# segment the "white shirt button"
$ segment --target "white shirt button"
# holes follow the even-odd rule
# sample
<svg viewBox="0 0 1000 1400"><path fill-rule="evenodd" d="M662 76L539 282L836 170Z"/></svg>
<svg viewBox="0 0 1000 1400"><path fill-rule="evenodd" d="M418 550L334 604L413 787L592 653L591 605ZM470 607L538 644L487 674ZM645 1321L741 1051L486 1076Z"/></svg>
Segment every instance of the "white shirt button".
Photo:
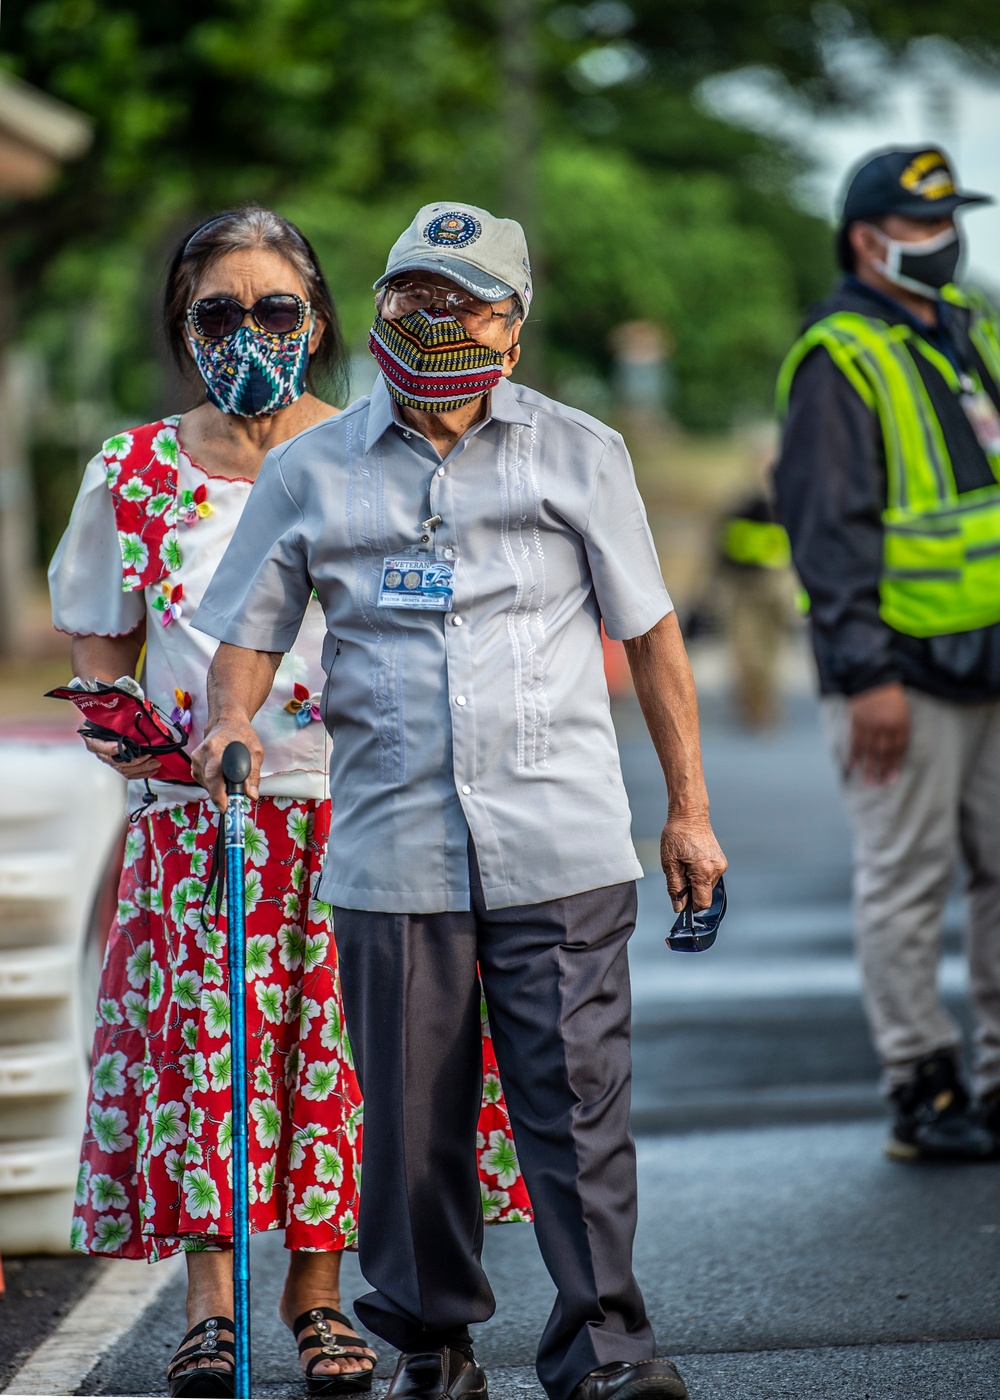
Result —
<svg viewBox="0 0 1000 1400"><path fill-rule="evenodd" d="M462 786L462 794L467 796L471 794L471 787L467 784Z"/></svg>
<svg viewBox="0 0 1000 1400"><path fill-rule="evenodd" d="M464 621L463 617L459 615L453 615L451 619L452 625L458 627L463 625Z"/></svg>
<svg viewBox="0 0 1000 1400"><path fill-rule="evenodd" d="M444 551L444 557L451 560L454 556L454 550L451 548L446 548Z"/></svg>
<svg viewBox="0 0 1000 1400"><path fill-rule="evenodd" d="M455 702L458 706L462 707L466 705L467 701L465 695L459 695L455 697Z"/></svg>
<svg viewBox="0 0 1000 1400"><path fill-rule="evenodd" d="M445 469L443 465L437 471L437 475L442 478L445 474Z"/></svg>

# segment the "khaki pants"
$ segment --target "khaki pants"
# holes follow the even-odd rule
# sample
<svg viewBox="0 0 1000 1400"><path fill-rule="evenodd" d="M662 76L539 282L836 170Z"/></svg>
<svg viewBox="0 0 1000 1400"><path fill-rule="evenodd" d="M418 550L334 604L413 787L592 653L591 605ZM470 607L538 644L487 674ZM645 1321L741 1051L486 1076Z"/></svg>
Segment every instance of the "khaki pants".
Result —
<svg viewBox="0 0 1000 1400"><path fill-rule="evenodd" d="M779 665L794 613L794 584L788 570L726 568L720 571L720 594L723 602L724 620L733 668L736 696L742 719L751 727L768 727L780 719Z"/></svg>
<svg viewBox="0 0 1000 1400"><path fill-rule="evenodd" d="M910 689L913 736L899 779L884 787L867 786L855 772L844 778L844 792L854 832L854 892L857 941L862 969L866 1012L890 1090L906 1080L920 1057L960 1044L960 1031L941 1003L937 981L942 913L954 876L956 856L961 853L967 874L969 981L976 1019L976 1073L979 1092L1000 1088L1000 701L962 706ZM848 700L839 696L823 700L824 721L841 771L848 750Z"/></svg>

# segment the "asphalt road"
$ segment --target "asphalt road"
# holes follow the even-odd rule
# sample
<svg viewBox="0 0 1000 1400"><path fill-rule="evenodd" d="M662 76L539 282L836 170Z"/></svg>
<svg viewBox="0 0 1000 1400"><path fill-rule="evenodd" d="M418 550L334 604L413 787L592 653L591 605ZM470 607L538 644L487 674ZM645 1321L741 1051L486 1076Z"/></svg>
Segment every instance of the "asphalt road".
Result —
<svg viewBox="0 0 1000 1400"><path fill-rule="evenodd" d="M637 1264L662 1350L678 1358L695 1400L814 1397L818 1400L1000 1400L1000 1165L958 1168L902 1167L883 1158L884 1117L861 1011L850 936L848 835L813 701L801 695L790 702L789 723L772 737L753 739L728 725L723 700L709 691L703 698L705 756L716 828L730 859L730 913L716 949L697 958L669 954L662 941L671 916L654 860L663 809L662 779L634 705L618 706L617 723L640 852L651 873L640 885L640 919L632 947L635 1033L634 1123L639 1137L640 1207ZM488 1229L485 1259L498 1296L498 1314L478 1331L477 1349L490 1369L494 1400L541 1395L531 1368L534 1344L553 1294L528 1226ZM89 1376L78 1393L104 1395L163 1394L162 1371L182 1329L181 1285L170 1284L154 1310ZM283 1264L279 1237L255 1241L255 1394L278 1397L297 1393L291 1340L273 1317ZM943 977L950 1004L965 1019L957 902L949 911ZM345 1299L365 1290L352 1257L345 1262ZM378 1375L392 1371L387 1354Z"/></svg>
<svg viewBox="0 0 1000 1400"><path fill-rule="evenodd" d="M670 917L655 843L663 816L662 783L636 706L618 706L619 742L633 809L634 829L647 876L640 884L640 918L630 949L634 1003L634 1126L640 1133L743 1124L796 1123L885 1114L876 1086L878 1072L861 1007L850 912L850 840L834 770L821 733L816 702L807 694L790 698L785 727L765 737L750 736L728 723L725 698L709 690L702 702L705 765L715 829L729 859L729 910L717 945L706 955L669 954L662 943ZM944 939L943 981L953 1014L967 1024L964 970L960 950L961 907L956 897L949 906Z"/></svg>
<svg viewBox="0 0 1000 1400"><path fill-rule="evenodd" d="M646 1137L639 1140L640 1217L635 1263L662 1351L677 1358L694 1400L807 1397L817 1400L993 1400L1000 1395L1000 1167L912 1170L881 1157L882 1124L863 1122ZM490 1369L493 1400L543 1399L532 1369L535 1342L553 1295L529 1227L512 1225L488 1229L485 1259L499 1301L495 1318L477 1330L477 1353ZM89 1377L81 1393L92 1395L155 1394L181 1319L182 1289L171 1284L152 1316ZM277 1236L254 1241L254 1395L280 1398L296 1394L293 1344L274 1316L284 1260ZM345 1298L364 1288L353 1257L345 1265ZM393 1355L383 1346L382 1378L392 1369Z"/></svg>
<svg viewBox="0 0 1000 1400"><path fill-rule="evenodd" d="M34 1256L25 1258L7 1258L2 1261L6 1290L0 1302L0 1387L5 1386L23 1359L45 1340L91 1284L99 1267L98 1261L84 1256Z"/></svg>

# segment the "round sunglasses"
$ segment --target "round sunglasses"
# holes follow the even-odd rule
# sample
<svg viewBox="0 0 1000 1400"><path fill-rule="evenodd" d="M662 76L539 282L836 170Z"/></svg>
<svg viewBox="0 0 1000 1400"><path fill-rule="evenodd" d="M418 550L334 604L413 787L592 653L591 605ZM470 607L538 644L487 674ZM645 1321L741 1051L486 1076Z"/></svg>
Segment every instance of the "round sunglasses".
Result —
<svg viewBox="0 0 1000 1400"><path fill-rule="evenodd" d="M311 310L310 304L297 295L290 294L271 294L261 297L250 307L245 307L233 298L223 296L199 298L188 309L187 314L196 333L205 338L222 338L232 335L242 324L246 316L250 315L258 327L266 333L282 335L294 333L300 329Z"/></svg>

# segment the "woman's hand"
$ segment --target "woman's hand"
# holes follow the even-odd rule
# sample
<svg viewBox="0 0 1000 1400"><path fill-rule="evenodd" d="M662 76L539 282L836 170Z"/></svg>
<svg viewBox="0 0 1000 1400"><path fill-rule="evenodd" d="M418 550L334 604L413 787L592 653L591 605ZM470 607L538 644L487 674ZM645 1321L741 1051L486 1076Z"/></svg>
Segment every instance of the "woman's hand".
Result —
<svg viewBox="0 0 1000 1400"><path fill-rule="evenodd" d="M74 675L86 680L98 679L112 685L118 678L125 676L135 676L146 633L146 622L144 617L133 631L121 636L110 636L79 634L73 636L71 644L71 659Z"/></svg>
<svg viewBox="0 0 1000 1400"><path fill-rule="evenodd" d="M144 618L132 633L116 637L78 634L72 638L71 661L75 675L88 682L99 680L112 685L117 678L135 674L146 631ZM155 757L149 756L126 762L116 762L117 746L116 742L84 737L84 742L88 750L127 780L151 778L157 775L161 763Z"/></svg>
<svg viewBox="0 0 1000 1400"><path fill-rule="evenodd" d="M114 742L82 736L87 749L101 761L128 780L151 778L157 776L161 762L152 756L146 756L130 761L120 762L115 759L119 746Z"/></svg>

